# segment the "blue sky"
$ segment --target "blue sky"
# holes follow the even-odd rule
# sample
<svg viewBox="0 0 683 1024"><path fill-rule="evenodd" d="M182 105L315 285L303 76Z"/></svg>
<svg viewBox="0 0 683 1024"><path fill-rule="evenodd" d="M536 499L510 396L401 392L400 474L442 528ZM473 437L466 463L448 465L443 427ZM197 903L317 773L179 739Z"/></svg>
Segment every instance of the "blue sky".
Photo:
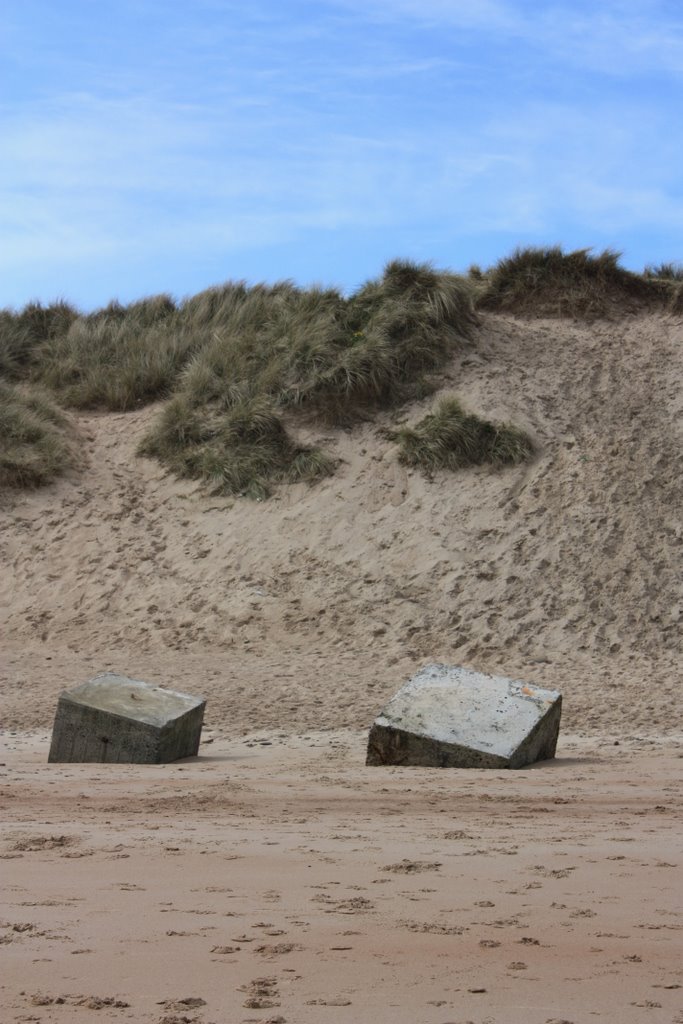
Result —
<svg viewBox="0 0 683 1024"><path fill-rule="evenodd" d="M487 266L519 245L616 248L633 269L650 262L683 261L683 8L678 0L527 2L519 0L133 0L6 0L0 25L0 304L18 307L30 299L66 298L84 309L164 291L180 297L228 279L315 282L352 290L397 256L462 270L474 262Z"/></svg>

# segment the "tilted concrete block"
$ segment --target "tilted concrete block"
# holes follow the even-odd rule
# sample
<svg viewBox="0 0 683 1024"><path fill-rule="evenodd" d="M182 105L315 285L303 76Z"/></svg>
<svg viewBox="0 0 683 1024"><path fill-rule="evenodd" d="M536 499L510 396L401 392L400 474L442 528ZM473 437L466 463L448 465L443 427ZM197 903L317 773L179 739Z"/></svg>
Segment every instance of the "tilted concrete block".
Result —
<svg viewBox="0 0 683 1024"><path fill-rule="evenodd" d="M371 727L368 742L367 765L409 765L433 767L489 768L519 768L536 761L554 757L560 724L562 698L560 693L500 677L495 677L457 667L435 664L426 667L407 682L386 705Z"/></svg>
<svg viewBox="0 0 683 1024"><path fill-rule="evenodd" d="M69 691L64 691L59 697L48 760L54 762L166 763L177 759L197 755L206 700L111 673L104 673Z"/></svg>

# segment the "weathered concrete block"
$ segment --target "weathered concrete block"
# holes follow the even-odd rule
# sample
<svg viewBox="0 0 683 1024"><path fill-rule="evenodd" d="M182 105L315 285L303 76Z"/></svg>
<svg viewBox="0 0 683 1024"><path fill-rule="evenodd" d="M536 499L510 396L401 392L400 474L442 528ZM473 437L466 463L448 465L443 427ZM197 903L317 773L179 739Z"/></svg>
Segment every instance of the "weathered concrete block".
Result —
<svg viewBox="0 0 683 1024"><path fill-rule="evenodd" d="M59 697L48 760L52 762L85 762L164 763L197 754L206 700L111 673L104 673L69 691L64 691Z"/></svg>
<svg viewBox="0 0 683 1024"><path fill-rule="evenodd" d="M434 767L488 768L519 768L536 761L554 757L560 723L562 697L560 693L500 677L494 677L456 667L434 664L426 667L406 683L383 709L370 729L366 764L371 765L410 765Z"/></svg>

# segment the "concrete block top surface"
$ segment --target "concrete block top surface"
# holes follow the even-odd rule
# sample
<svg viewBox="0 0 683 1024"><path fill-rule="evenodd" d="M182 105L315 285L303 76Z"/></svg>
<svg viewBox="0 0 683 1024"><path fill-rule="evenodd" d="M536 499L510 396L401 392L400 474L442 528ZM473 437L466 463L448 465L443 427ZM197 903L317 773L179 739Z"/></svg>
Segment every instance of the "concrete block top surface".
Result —
<svg viewBox="0 0 683 1024"><path fill-rule="evenodd" d="M112 673L103 673L75 688L62 693L60 699L94 708L108 713L158 727L162 727L204 704L204 699L185 694Z"/></svg>
<svg viewBox="0 0 683 1024"><path fill-rule="evenodd" d="M396 729L431 738L437 741L477 749L506 758L511 757L521 741L561 697L559 692L500 677L495 677L458 667L434 664L427 666L409 680L384 707L375 721L375 725Z"/></svg>

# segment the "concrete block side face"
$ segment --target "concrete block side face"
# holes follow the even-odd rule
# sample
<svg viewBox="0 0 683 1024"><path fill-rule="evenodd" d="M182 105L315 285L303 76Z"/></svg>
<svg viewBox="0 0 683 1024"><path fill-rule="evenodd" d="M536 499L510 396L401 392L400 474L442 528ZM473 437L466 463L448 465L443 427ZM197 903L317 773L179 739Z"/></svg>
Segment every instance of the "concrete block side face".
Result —
<svg viewBox="0 0 683 1024"><path fill-rule="evenodd" d="M159 730L146 724L118 717L94 708L72 702L63 695L58 703L48 761L82 763L88 762L109 763L161 763Z"/></svg>
<svg viewBox="0 0 683 1024"><path fill-rule="evenodd" d="M196 756L199 749L204 713L206 703L205 701L184 715L167 724L161 732L159 745L160 761L165 763L184 758Z"/></svg>
<svg viewBox="0 0 683 1024"><path fill-rule="evenodd" d="M521 768L538 761L553 759L555 756L561 721L562 697L558 698L513 754L509 766L514 769Z"/></svg>
<svg viewBox="0 0 683 1024"><path fill-rule="evenodd" d="M389 726L375 723L369 732L366 766L408 766L450 768L493 768L504 769L510 766L507 758L470 748L444 742Z"/></svg>

